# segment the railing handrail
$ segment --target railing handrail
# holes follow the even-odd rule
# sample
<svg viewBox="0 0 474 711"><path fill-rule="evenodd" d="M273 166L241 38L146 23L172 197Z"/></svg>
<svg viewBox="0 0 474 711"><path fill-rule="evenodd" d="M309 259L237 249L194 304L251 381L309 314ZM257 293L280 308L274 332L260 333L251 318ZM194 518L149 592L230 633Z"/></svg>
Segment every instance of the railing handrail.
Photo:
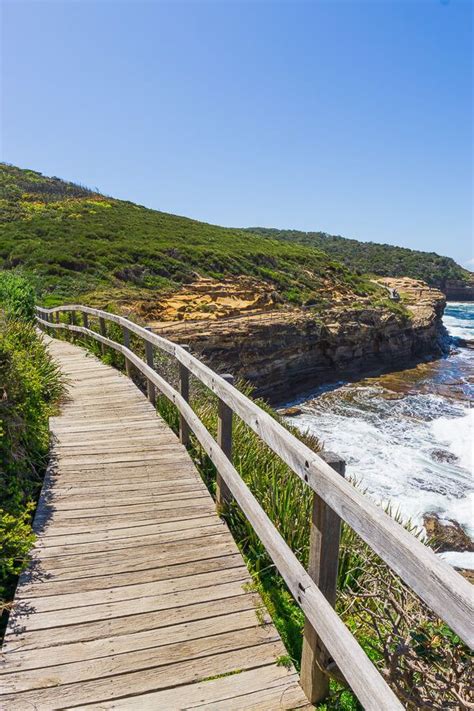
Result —
<svg viewBox="0 0 474 711"><path fill-rule="evenodd" d="M47 318L37 317L39 324L51 328L62 328L84 334L120 352L175 404L214 464L269 552L290 589L355 692L366 708L380 708L380 698L387 704L383 708L400 708L399 703L352 636L288 547L246 486L235 469L184 398L168 383L130 349L84 326L52 322L49 315L59 312L79 312L118 324L173 357L213 392L238 416L334 511L419 595L421 599L472 648L474 640L472 625L472 587L460 574L340 476L320 457L256 404L181 346L153 333L121 316L82 305L67 305L48 309L37 307L37 312ZM370 694L376 694L370 702Z"/></svg>

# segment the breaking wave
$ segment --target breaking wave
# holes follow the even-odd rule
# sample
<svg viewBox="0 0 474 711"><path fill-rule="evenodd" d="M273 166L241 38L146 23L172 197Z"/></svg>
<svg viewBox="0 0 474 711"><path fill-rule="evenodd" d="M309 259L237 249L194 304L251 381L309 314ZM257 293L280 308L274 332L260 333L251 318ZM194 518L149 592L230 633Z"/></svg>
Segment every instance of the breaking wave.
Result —
<svg viewBox="0 0 474 711"><path fill-rule="evenodd" d="M354 477L374 500L382 504L389 503L405 517L422 526L425 513L436 513L441 519L457 521L470 535L474 536L474 498L473 475L474 412L470 408L474 387L474 351L459 349L446 358L408 370L323 389L300 405L303 413L291 422L319 437L327 449L334 450L347 460L347 476ZM444 321L450 334L457 337L469 332L474 339L474 304L448 304ZM472 556L462 556L466 567L474 567Z"/></svg>

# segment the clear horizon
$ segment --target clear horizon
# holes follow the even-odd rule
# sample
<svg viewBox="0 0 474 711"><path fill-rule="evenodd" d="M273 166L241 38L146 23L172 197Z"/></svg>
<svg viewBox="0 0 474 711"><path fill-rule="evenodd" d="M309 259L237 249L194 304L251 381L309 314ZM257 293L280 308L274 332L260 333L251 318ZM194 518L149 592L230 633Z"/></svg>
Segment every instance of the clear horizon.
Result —
<svg viewBox="0 0 474 711"><path fill-rule="evenodd" d="M208 2L145 3L107 2L10 2L3 1L3 58L1 154L4 161L100 189L104 193L164 211L230 227L269 227L327 232L366 241L394 244L449 256L472 270L474 262L472 244L472 4L463 0L374 1L294 3Z"/></svg>

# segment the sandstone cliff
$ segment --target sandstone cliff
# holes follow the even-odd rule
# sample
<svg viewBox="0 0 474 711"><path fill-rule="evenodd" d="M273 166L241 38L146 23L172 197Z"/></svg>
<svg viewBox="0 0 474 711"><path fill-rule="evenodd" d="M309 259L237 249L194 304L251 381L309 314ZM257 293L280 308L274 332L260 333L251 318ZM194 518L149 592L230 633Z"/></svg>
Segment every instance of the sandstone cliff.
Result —
<svg viewBox="0 0 474 711"><path fill-rule="evenodd" d="M257 394L264 396L273 403L277 403L324 382L331 382L354 373L367 373L380 367L391 367L431 355L439 355L446 346L441 319L446 299L440 291L428 287L422 282L409 279L385 279L384 284L391 289L396 288L408 312L408 316L386 308L369 306L363 303L350 306L336 304L321 312L297 309L273 309L254 314L211 321L167 322L153 323L154 330L176 341L189 344L194 352L208 362L214 369L244 378L255 385Z"/></svg>
<svg viewBox="0 0 474 711"><path fill-rule="evenodd" d="M452 301L474 301L474 275L469 281L453 280L446 280L443 291L446 295L447 300Z"/></svg>

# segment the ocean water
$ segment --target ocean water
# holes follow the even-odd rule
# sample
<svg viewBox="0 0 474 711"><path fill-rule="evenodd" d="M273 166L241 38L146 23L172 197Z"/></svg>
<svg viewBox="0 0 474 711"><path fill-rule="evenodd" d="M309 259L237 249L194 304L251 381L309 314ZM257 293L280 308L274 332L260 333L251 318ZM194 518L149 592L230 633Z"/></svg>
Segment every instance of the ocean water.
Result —
<svg viewBox="0 0 474 711"><path fill-rule="evenodd" d="M452 349L448 357L406 370L352 382L343 382L321 388L300 404L303 414L290 420L295 425L316 435L328 449L335 451L346 459L348 476L355 478L370 497L382 504L389 503L405 517L421 527L425 513L435 513L445 521L456 520L470 536L474 537L474 411L472 405L474 398L474 351L459 346L457 338L474 339L474 303L449 303L445 312L444 323L452 339ZM474 554L445 553L446 559L459 566L474 568Z"/></svg>

